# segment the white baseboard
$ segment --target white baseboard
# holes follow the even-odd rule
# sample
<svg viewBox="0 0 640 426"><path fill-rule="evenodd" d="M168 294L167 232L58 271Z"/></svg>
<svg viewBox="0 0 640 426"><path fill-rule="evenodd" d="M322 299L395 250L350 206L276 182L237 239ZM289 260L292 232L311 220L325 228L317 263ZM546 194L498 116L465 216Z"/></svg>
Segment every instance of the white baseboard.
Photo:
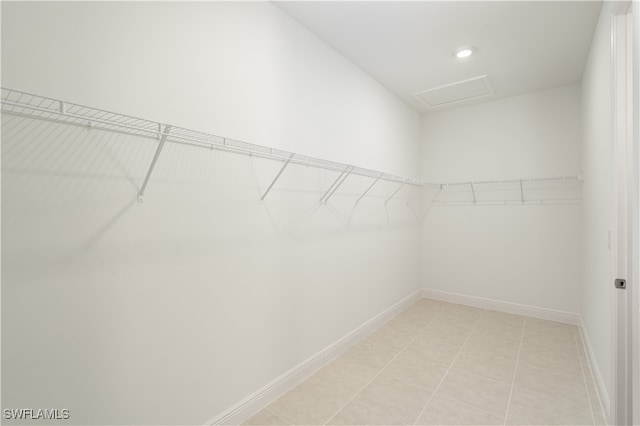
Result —
<svg viewBox="0 0 640 426"><path fill-rule="evenodd" d="M611 409L611 402L609 394L597 362L594 351L590 342L582 317L580 319L580 328L583 342L587 356L588 356L592 374L595 382L599 397L605 411L604 415L608 419L610 419Z"/></svg>
<svg viewBox="0 0 640 426"><path fill-rule="evenodd" d="M508 313L527 316L542 319L565 323L575 325L580 325L580 314L554 310L514 303L459 294L423 288L422 293L422 297L443 301L471 306Z"/></svg>
<svg viewBox="0 0 640 426"><path fill-rule="evenodd" d="M399 301L316 354L310 357L271 382L215 417L205 424L210 425L230 424L237 425L242 423L300 383L324 366L337 357L349 347L359 341L391 319L422 297L422 291L419 290Z"/></svg>

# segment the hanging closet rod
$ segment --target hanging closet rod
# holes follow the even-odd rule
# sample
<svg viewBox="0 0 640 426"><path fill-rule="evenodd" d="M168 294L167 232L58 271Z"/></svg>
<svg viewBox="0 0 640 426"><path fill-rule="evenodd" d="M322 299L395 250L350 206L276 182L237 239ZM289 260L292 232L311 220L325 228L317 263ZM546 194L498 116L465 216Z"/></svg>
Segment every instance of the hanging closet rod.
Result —
<svg viewBox="0 0 640 426"><path fill-rule="evenodd" d="M164 124L126 115L120 114L6 88L1 88L2 113L74 125L94 130L110 131L169 142L178 143L243 154L295 164L341 172L350 167L350 173L371 178L417 186L432 185L419 179L404 177L346 164L298 154L183 128L172 126L170 132L163 131Z"/></svg>

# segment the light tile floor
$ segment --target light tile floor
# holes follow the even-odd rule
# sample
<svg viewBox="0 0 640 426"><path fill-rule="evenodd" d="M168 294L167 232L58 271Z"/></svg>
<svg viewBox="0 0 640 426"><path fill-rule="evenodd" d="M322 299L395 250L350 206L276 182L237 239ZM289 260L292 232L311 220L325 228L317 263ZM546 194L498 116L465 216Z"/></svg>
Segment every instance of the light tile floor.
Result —
<svg viewBox="0 0 640 426"><path fill-rule="evenodd" d="M605 425L605 421L579 331L575 326L426 299L421 299L292 390L248 420L247 425L536 425Z"/></svg>

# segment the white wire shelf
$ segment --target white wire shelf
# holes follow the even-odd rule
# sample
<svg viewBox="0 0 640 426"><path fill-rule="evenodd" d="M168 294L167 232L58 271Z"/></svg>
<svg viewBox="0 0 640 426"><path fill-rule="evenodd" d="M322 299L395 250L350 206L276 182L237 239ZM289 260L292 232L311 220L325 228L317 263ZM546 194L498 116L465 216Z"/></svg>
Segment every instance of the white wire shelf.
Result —
<svg viewBox="0 0 640 426"><path fill-rule="evenodd" d="M280 161L289 164L303 165L372 178L380 180L415 186L422 186L426 183L419 179L401 176L338 162L331 161L259 145L179 127L103 110L55 99L6 88L1 88L2 113L57 122L99 130L116 132L173 143L193 145ZM140 196L145 195L142 190Z"/></svg>
<svg viewBox="0 0 640 426"><path fill-rule="evenodd" d="M556 203L577 202L581 200L582 176L561 176L559 177L545 177L522 179L496 180L488 181L461 182L442 184L437 195L434 199L434 204L515 204L552 202Z"/></svg>
<svg viewBox="0 0 640 426"><path fill-rule="evenodd" d="M320 204L325 204L350 175L358 175L373 179L372 183L357 200L356 205L379 180L398 183L398 187L385 202L385 206L404 185L435 188L439 191L436 202L482 202L482 194L488 193L489 188L497 188L497 193L505 194L505 201L517 201L526 202L533 192L531 186L536 183L549 184L571 182L580 182L580 176L567 176L505 180L446 183L427 182L417 178L405 177L352 165L299 154L264 146L139 118L11 89L1 87L1 113L17 116L55 122L97 130L115 132L159 141L157 148L139 193L139 202L142 200L156 163L166 142L191 145L229 152L248 155L283 162L282 167L261 197L264 200L288 165L293 164L307 166L334 171L340 174L320 199Z"/></svg>

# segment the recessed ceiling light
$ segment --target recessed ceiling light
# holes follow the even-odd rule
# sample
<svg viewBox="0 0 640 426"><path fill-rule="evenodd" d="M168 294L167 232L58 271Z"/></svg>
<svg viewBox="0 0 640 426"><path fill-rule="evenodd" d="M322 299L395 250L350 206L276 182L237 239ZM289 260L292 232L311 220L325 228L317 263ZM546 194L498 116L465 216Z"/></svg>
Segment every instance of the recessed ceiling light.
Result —
<svg viewBox="0 0 640 426"><path fill-rule="evenodd" d="M455 51L455 56L460 59L469 57L470 56L474 53L474 48L470 47L462 47L464 48L460 48Z"/></svg>

